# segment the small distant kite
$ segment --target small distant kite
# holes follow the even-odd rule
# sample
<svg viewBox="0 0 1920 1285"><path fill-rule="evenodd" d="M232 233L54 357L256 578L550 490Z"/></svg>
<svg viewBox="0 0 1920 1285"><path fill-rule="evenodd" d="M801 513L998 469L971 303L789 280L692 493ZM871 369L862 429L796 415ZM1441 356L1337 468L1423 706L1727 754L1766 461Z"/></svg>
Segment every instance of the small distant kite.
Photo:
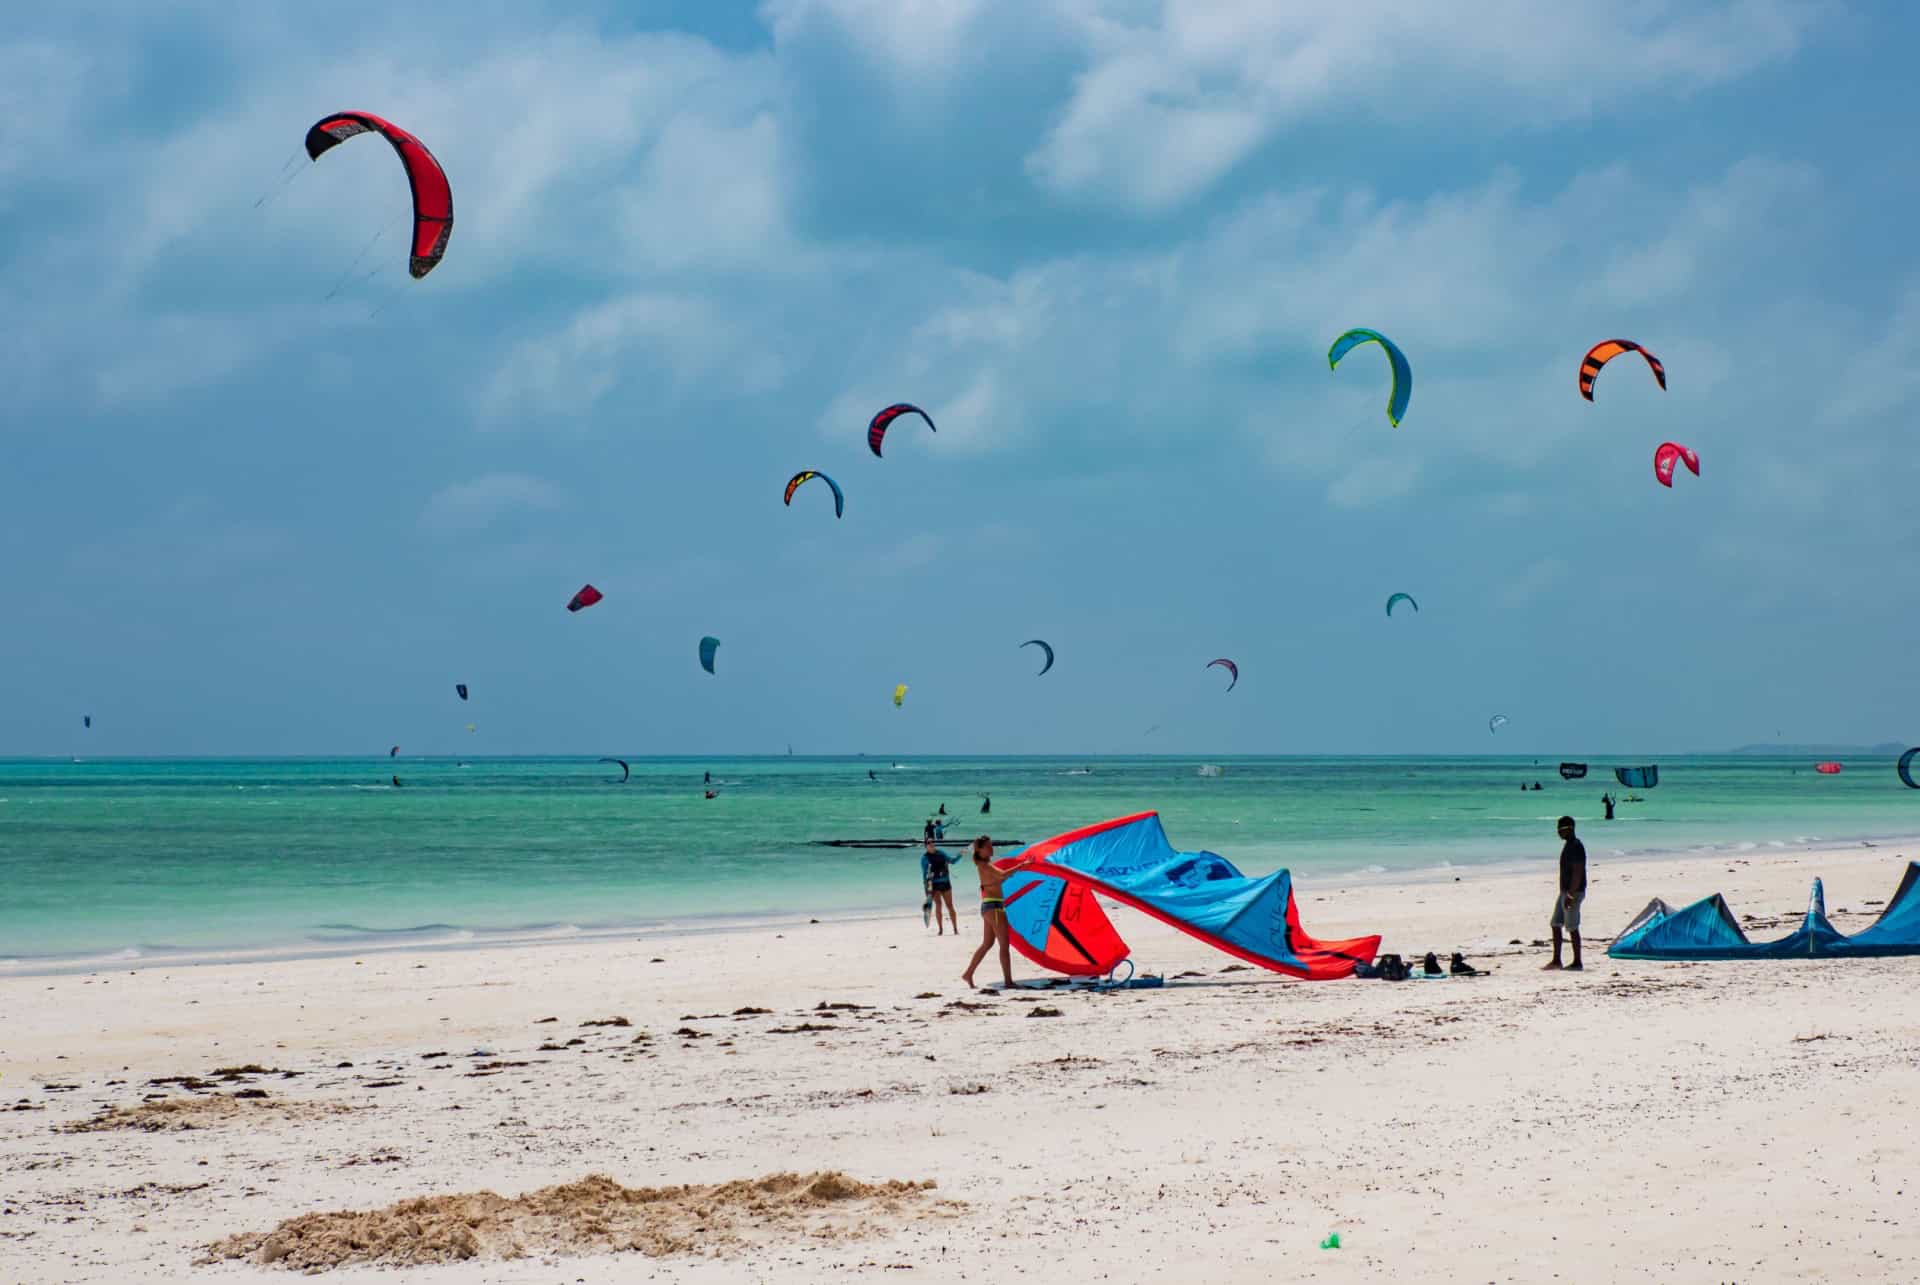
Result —
<svg viewBox="0 0 1920 1285"><path fill-rule="evenodd" d="M933 422L924 410L910 403L897 403L881 409L870 420L867 438L872 453L877 457L882 457L882 446L887 430L896 419L907 414L918 414L927 424L931 432L937 430Z"/></svg>
<svg viewBox="0 0 1920 1285"><path fill-rule="evenodd" d="M1231 677L1229 687L1225 690L1230 692L1236 686L1239 675L1239 671L1236 663L1230 659L1224 658L1218 658L1209 662L1204 668L1223 667L1229 672Z"/></svg>
<svg viewBox="0 0 1920 1285"><path fill-rule="evenodd" d="M1389 597L1386 603L1386 614L1391 617L1395 604L1400 601L1406 601L1416 612L1420 611L1417 602L1411 595L1404 592L1396 592Z"/></svg>
<svg viewBox="0 0 1920 1285"><path fill-rule="evenodd" d="M1370 342L1376 342L1385 350L1391 366L1393 381L1387 408L1387 414L1391 424L1397 427L1406 412L1410 401L1412 382L1410 365L1398 346L1385 336L1371 329L1357 328L1345 332L1336 339L1328 354L1330 369L1336 369L1341 359L1354 347Z"/></svg>
<svg viewBox="0 0 1920 1285"><path fill-rule="evenodd" d="M571 599L567 605L567 610L571 613L576 613L603 600L603 594L588 582Z"/></svg>
<svg viewBox="0 0 1920 1285"><path fill-rule="evenodd" d="M897 707L902 706L905 697L909 689L908 685L904 684L897 684L893 691L893 704Z"/></svg>
<svg viewBox="0 0 1920 1285"><path fill-rule="evenodd" d="M1050 644L1040 639L1034 639L1021 643L1020 647L1037 646L1043 650L1045 657L1043 666L1036 676L1043 675L1053 667L1055 656L1054 651Z"/></svg>
<svg viewBox="0 0 1920 1285"><path fill-rule="evenodd" d="M1502 727L1506 726L1510 721L1508 717L1502 714L1495 714L1489 720L1488 725L1490 733L1496 733Z"/></svg>
<svg viewBox="0 0 1920 1285"><path fill-rule="evenodd" d="M1588 774L1588 767L1586 763L1570 762L1562 762L1559 766L1559 773L1563 780L1583 779Z"/></svg>
<svg viewBox="0 0 1920 1285"><path fill-rule="evenodd" d="M463 701L468 701L469 690L467 685L463 683L458 683L455 688L458 698Z"/></svg>
<svg viewBox="0 0 1920 1285"><path fill-rule="evenodd" d="M1826 775L1836 775L1842 772L1843 766L1840 762L1828 761L1815 763L1815 772Z"/></svg>
<svg viewBox="0 0 1920 1285"><path fill-rule="evenodd" d="M1902 782L1910 788L1920 789L1920 782L1916 782L1910 771L1912 762L1920 753L1920 746L1906 750L1898 761L1896 770Z"/></svg>
<svg viewBox="0 0 1920 1285"><path fill-rule="evenodd" d="M364 112L341 112L318 121L306 134L305 147L310 159L316 161L327 151L353 137L373 131L385 137L399 157L412 190L414 226L409 265L411 276L422 279L439 263L445 252L454 221L449 181L439 163L419 138L381 118Z"/></svg>
<svg viewBox="0 0 1920 1285"><path fill-rule="evenodd" d="M1595 345L1586 353L1579 368L1578 381L1581 396L1590 402L1594 400L1594 383L1602 367L1614 358L1626 352L1638 352L1644 357L1662 390L1667 388L1664 366L1652 353L1633 341L1621 339L1609 339Z"/></svg>
<svg viewBox="0 0 1920 1285"><path fill-rule="evenodd" d="M818 478L826 483L833 493L837 519L844 516L844 495L840 486L829 476L814 470L804 470L794 475L785 486L784 503L790 507L796 491L800 486L811 479Z"/></svg>
<svg viewBox="0 0 1920 1285"><path fill-rule="evenodd" d="M702 668L710 674L715 674L715 657L720 640L711 636L705 636L699 642L699 659Z"/></svg>
<svg viewBox="0 0 1920 1285"><path fill-rule="evenodd" d="M602 757L597 762L616 764L622 768L623 774L620 783L626 783L630 776L630 768L626 761L618 758Z"/></svg>
<svg viewBox="0 0 1920 1285"><path fill-rule="evenodd" d="M470 734L477 732L476 724L470 723L465 726L465 730Z"/></svg>
<svg viewBox="0 0 1920 1285"><path fill-rule="evenodd" d="M83 728L91 729L91 719L90 715L83 715Z"/></svg>
<svg viewBox="0 0 1920 1285"><path fill-rule="evenodd" d="M396 757L400 750L400 746L395 745L390 748L389 755L390 758Z"/></svg>
<svg viewBox="0 0 1920 1285"><path fill-rule="evenodd" d="M1683 463L1696 477L1700 476L1699 456L1692 449L1672 442L1664 442L1656 450L1653 463L1656 479L1665 487L1672 488L1677 463Z"/></svg>

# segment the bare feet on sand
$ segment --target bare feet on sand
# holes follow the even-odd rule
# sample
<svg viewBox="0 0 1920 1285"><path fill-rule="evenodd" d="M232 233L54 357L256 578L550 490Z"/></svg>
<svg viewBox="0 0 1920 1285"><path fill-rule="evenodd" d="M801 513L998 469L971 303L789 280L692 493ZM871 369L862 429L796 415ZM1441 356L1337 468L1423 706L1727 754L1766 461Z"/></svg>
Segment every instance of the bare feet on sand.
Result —
<svg viewBox="0 0 1920 1285"><path fill-rule="evenodd" d="M1542 966L1544 971L1562 970L1563 966L1559 960L1555 959Z"/></svg>

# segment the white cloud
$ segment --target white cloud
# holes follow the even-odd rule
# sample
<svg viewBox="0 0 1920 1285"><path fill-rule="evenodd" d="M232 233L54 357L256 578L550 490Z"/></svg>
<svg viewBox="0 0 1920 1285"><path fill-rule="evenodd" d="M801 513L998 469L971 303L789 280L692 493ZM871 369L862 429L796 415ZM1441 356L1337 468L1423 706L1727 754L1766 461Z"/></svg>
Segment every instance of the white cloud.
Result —
<svg viewBox="0 0 1920 1285"><path fill-rule="evenodd" d="M1682 95L1726 82L1794 53L1825 7L1795 0L1726 0L1720 4L1650 3L1612 9L1604 21L1569 20L1567 12L1525 0L1487 0L1468 17L1428 0L1382 0L1360 5L1285 5L1266 0L1165 0L1143 20L1129 20L1142 6L1123 3L1067 5L1090 61L1054 127L1028 158L1034 177L1062 194L1115 200L1149 213L1167 209L1208 188L1258 145L1288 128L1313 122L1331 147L1365 124L1419 123L1432 112L1501 129L1536 129L1658 94Z"/></svg>
<svg viewBox="0 0 1920 1285"><path fill-rule="evenodd" d="M485 529L502 516L515 511L549 511L562 508L568 496L561 487L545 479L520 473L503 472L485 475L474 480L450 484L431 497L421 513L418 524L421 528L443 534L465 533Z"/></svg>
<svg viewBox="0 0 1920 1285"><path fill-rule="evenodd" d="M522 341L508 351L478 399L482 414L496 420L515 415L578 415L591 409L624 381L649 374L672 382L678 388L717 376L738 390L766 389L778 382L784 367L778 352L755 344L748 323L702 298L667 293L637 293L592 306L553 333Z"/></svg>

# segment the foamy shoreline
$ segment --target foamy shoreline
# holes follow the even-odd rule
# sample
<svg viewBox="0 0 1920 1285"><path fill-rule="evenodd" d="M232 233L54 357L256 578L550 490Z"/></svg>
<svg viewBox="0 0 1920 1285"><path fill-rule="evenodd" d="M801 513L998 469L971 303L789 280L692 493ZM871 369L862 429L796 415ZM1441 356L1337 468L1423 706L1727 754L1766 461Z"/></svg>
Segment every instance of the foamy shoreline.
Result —
<svg viewBox="0 0 1920 1285"><path fill-rule="evenodd" d="M76 975L128 969L193 968L231 964L263 964L377 955L534 949L561 943L605 942L787 928L813 923L864 923L895 918L914 895L906 882L896 906L867 906L839 912L813 911L689 915L592 925L562 923L493 929L435 924L412 929L370 930L351 940L198 948L130 946L103 953L0 958L0 978ZM1705 847L1626 849L1596 843L1596 835L1611 834L1605 822L1587 822L1582 833L1593 859L1614 864L1677 860L1704 860L1842 850L1856 846L1920 853L1920 835L1758 840ZM1389 886L1513 874L1536 870L1554 858L1556 839L1541 843L1542 856L1525 860L1504 856L1415 867L1369 867L1336 872L1309 868L1296 871L1296 882L1304 885Z"/></svg>
<svg viewBox="0 0 1920 1285"><path fill-rule="evenodd" d="M553 1188L604 1206L595 1173L632 1189L698 1184L747 1193L784 1190L773 1174L833 1172L858 1185L936 1182L924 1196L861 1206L857 1219L823 1206L712 1226L684 1220L621 1243L574 1229L555 1241L508 1203L446 1203L516 1217L482 1236L486 1255L527 1234L526 1255L391 1266L378 1279L404 1282L705 1281L1004 1277L1352 1281L1920 1279L1920 1230L1910 1218L1920 1140L1904 1123L1920 1106L1920 959L1671 965L1607 959L1600 949L1646 900L1723 892L1759 938L1787 931L1818 874L1837 924L1856 931L1893 890L1914 844L1593 862L1587 973L1542 973L1553 866L1304 880L1297 890L1305 928L1328 937L1378 930L1399 954L1460 949L1491 974L1473 981L1296 983L1257 972L1124 907L1112 915L1157 991L968 993L956 980L979 921L963 914L960 940L934 938L916 913L623 939L0 979L0 1166L11 1183L0 1218L10 1280L287 1280L287 1271L250 1258L281 1219L488 1190L509 1198ZM430 1258L404 1217L375 1224ZM194 1265L226 1237L244 1256ZM352 1237L303 1249L319 1265Z"/></svg>

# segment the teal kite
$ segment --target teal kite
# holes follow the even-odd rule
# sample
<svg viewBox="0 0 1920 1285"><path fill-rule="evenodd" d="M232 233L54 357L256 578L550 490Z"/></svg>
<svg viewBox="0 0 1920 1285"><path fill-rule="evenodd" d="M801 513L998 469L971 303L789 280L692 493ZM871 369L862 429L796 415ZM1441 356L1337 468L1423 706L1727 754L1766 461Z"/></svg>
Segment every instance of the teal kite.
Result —
<svg viewBox="0 0 1920 1285"><path fill-rule="evenodd" d="M1411 595L1404 592L1396 592L1389 597L1386 603L1386 614L1391 617L1395 603L1404 600L1410 604L1416 612L1420 611L1417 602Z"/></svg>
<svg viewBox="0 0 1920 1285"><path fill-rule="evenodd" d="M711 636L705 636L699 642L699 656L701 667L710 674L715 674L715 657L720 640Z"/></svg>
<svg viewBox="0 0 1920 1285"><path fill-rule="evenodd" d="M1392 369L1393 385L1387 408L1388 417L1392 425L1397 427L1407 410L1411 396L1412 380L1410 365L1401 350L1387 337L1372 329L1356 328L1343 333L1333 344L1328 355L1330 369L1335 369L1342 358L1355 347L1366 342L1378 342L1386 352Z"/></svg>

